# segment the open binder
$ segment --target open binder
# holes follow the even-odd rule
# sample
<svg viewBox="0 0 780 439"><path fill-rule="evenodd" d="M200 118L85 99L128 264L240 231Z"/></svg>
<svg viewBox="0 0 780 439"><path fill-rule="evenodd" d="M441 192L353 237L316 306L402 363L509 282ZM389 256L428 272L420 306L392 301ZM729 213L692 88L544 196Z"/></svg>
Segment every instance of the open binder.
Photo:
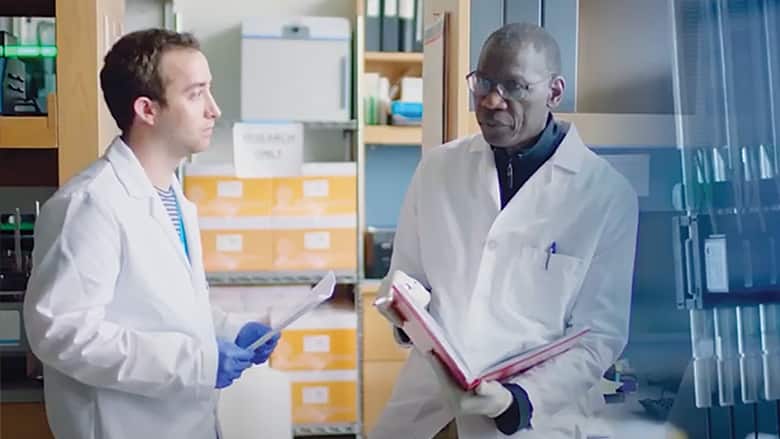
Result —
<svg viewBox="0 0 780 439"><path fill-rule="evenodd" d="M467 390L475 389L482 381L503 380L522 373L568 350L575 345L579 338L589 332L588 327L532 349L511 353L482 370L476 371L470 370L462 356L448 339L443 329L425 309L418 306L413 299L415 289L421 289L428 294L424 287L416 280L401 271L394 271L389 296L378 298L376 304L383 300L391 300L391 306L404 320L403 329L417 349L426 352L432 350L462 389Z"/></svg>

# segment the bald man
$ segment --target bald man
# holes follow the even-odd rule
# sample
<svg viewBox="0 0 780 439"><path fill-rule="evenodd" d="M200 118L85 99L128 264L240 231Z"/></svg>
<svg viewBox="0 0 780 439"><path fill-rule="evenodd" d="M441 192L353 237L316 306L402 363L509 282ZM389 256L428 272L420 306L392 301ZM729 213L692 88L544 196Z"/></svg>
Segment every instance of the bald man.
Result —
<svg viewBox="0 0 780 439"><path fill-rule="evenodd" d="M440 324L470 370L482 370L514 353L525 351L567 335L589 330L572 349L528 371L501 382L486 381L473 391L463 391L453 382L436 357L415 347L399 376L389 403L370 437L374 439L430 438L454 418L460 439L504 438L535 439L603 437L604 431L594 426L593 417L603 400L598 387L602 375L618 357L626 344L638 215L638 198L626 179L584 145L574 126L554 119L552 112L560 103L565 88L558 45L546 31L532 24L510 24L491 34L481 50L478 68L467 76L481 133L430 150L422 159L410 184L398 223L390 272L400 270L419 280L431 294L417 299ZM394 324L397 340L408 345L399 316L384 301L377 307ZM387 296L387 280L381 293Z"/></svg>

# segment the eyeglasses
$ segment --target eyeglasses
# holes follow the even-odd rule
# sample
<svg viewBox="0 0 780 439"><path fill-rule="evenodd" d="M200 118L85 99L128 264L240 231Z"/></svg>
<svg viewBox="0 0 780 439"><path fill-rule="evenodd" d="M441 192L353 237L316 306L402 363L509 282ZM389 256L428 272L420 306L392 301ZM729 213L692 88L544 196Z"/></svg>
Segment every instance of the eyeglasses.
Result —
<svg viewBox="0 0 780 439"><path fill-rule="evenodd" d="M469 89L473 93L475 97L482 98L488 95L495 88L500 97L504 99L510 99L518 101L527 99L533 86L548 81L551 77L545 77L544 79L530 83L525 83L514 80L509 80L499 81L488 78L475 71L473 71L466 76Z"/></svg>

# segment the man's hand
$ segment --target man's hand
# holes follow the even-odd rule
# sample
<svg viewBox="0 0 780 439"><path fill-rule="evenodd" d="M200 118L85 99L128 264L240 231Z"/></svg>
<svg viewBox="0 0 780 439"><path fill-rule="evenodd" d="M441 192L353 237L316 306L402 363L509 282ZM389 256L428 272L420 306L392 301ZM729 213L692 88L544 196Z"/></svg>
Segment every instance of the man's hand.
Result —
<svg viewBox="0 0 780 439"><path fill-rule="evenodd" d="M252 321L245 324L240 330L235 341L235 345L245 349L272 329L261 323ZM280 338L278 334L253 351L252 363L256 364L262 364L268 359L275 348Z"/></svg>
<svg viewBox="0 0 780 439"><path fill-rule="evenodd" d="M226 340L221 339L217 339L218 353L218 367L215 388L220 389L229 386L234 380L238 378L247 367L251 366L252 352L244 349Z"/></svg>
<svg viewBox="0 0 780 439"><path fill-rule="evenodd" d="M482 382L474 391L464 391L451 379L449 374L440 361L432 352L428 352L425 356L440 383L442 396L457 415L483 415L492 418L498 417L508 409L513 401L513 394L497 381Z"/></svg>

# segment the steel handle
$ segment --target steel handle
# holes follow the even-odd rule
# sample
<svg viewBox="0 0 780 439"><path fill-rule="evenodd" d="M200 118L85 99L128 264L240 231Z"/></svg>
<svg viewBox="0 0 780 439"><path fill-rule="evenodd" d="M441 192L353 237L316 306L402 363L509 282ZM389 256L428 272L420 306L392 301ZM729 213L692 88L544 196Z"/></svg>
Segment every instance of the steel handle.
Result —
<svg viewBox="0 0 780 439"><path fill-rule="evenodd" d="M345 109L347 104L348 80L348 75L347 73L348 67L347 63L348 61L346 56L342 56L340 63L340 109Z"/></svg>

